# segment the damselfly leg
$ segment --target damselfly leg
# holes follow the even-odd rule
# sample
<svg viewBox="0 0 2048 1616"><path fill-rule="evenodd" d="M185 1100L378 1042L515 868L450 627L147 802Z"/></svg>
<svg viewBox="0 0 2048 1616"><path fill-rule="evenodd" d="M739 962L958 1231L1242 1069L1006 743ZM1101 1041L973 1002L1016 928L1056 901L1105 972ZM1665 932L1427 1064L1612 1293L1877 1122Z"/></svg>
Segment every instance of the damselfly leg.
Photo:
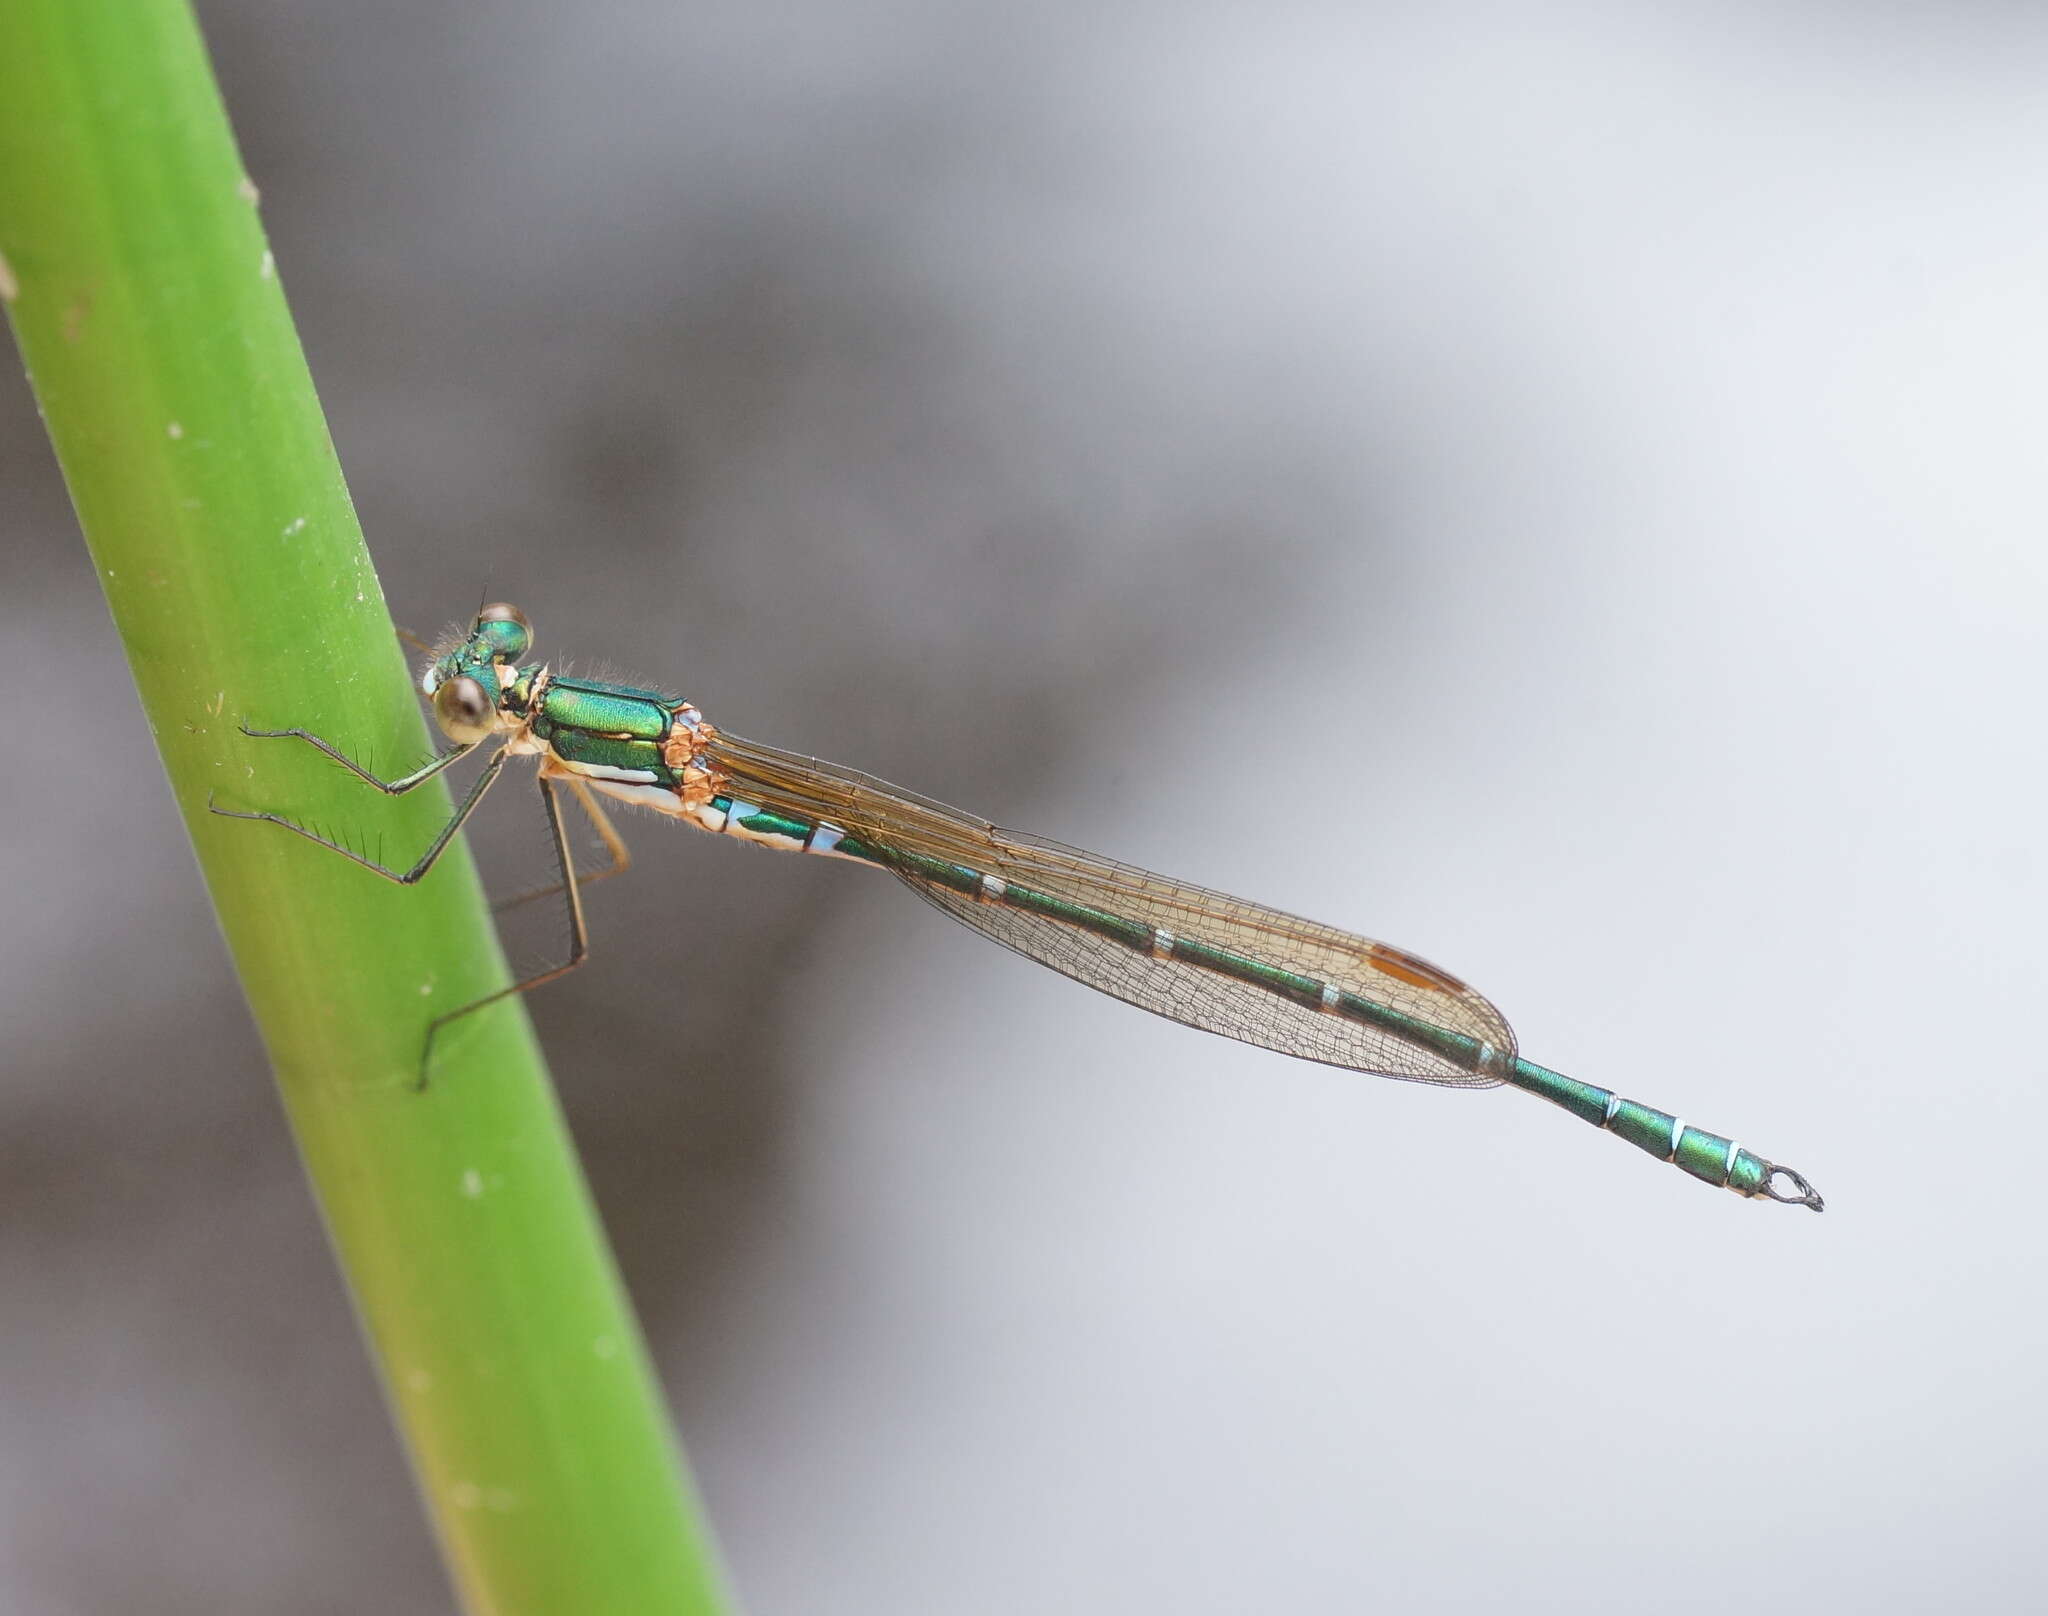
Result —
<svg viewBox="0 0 2048 1616"><path fill-rule="evenodd" d="M586 926L571 846L551 781L541 775L538 784L562 881L508 900L508 905L566 891L570 942L569 959L517 980L507 987L434 1019L428 1026L415 1087L425 1088L435 1040L443 1027L479 1009L559 978L584 963L588 955ZM271 812L228 810L209 801L209 810L218 816L274 823L309 841L340 854L385 879L404 886L415 885L431 871L499 775L510 753L504 748L493 755L456 810L415 863L403 872L382 864L283 815ZM299 738L349 769L356 777L390 795L403 795L475 748L475 743L464 744L399 780L387 782L320 737L303 730L259 731L244 727L244 733L256 738ZM587 879L613 874L631 862L622 839L580 782L568 781L597 827L612 856L610 865Z"/></svg>
<svg viewBox="0 0 2048 1616"><path fill-rule="evenodd" d="M588 959L587 933L579 880L576 875L571 845L552 781L544 773L537 778L562 879L555 889L566 893L570 941L570 954L565 961L524 977L495 992L438 1017L428 1027L415 1088L425 1089L435 1042L442 1028L483 1008L561 978L583 965ZM610 869L599 874L616 873Z"/></svg>
<svg viewBox="0 0 2048 1616"><path fill-rule="evenodd" d="M501 772L509 754L502 749L490 759L449 821L441 828L420 858L406 871L392 869L281 814L265 811L241 811L222 808L209 800L209 810L218 816L274 823L306 839L338 853L387 880L406 887L417 883L432 869ZM395 785L383 782L351 762L326 743L302 732L249 732L256 735L297 734L346 764L365 780L390 794L399 794L423 782L411 775ZM454 759L448 756L427 767L436 774Z"/></svg>
<svg viewBox="0 0 2048 1616"><path fill-rule="evenodd" d="M420 768L393 781L387 781L357 762L331 743L303 729L259 730L242 725L241 733L252 738L293 738L303 741L341 765L359 779L388 795L403 795L436 776L474 750L477 742L460 745L438 755Z"/></svg>
<svg viewBox="0 0 2048 1616"><path fill-rule="evenodd" d="M576 877L578 884L583 888L627 870L631 864L630 850L589 788L573 776L565 776L561 782L569 787L600 837L608 856L608 862L604 867ZM559 880L547 885L526 890L495 901L492 906L494 913L501 913L559 892L563 889L564 881Z"/></svg>

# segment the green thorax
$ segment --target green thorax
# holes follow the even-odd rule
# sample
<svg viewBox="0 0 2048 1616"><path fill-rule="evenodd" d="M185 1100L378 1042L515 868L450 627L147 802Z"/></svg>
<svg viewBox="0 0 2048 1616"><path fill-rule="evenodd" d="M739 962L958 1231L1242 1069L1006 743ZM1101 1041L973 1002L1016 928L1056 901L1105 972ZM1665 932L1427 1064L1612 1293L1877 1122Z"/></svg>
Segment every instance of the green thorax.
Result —
<svg viewBox="0 0 2048 1616"><path fill-rule="evenodd" d="M545 742L558 758L583 772L665 786L676 785L676 777L663 759L663 747L673 723L674 702L659 692L582 677L556 675L546 679L530 718L532 735ZM532 688L525 669L520 682Z"/></svg>

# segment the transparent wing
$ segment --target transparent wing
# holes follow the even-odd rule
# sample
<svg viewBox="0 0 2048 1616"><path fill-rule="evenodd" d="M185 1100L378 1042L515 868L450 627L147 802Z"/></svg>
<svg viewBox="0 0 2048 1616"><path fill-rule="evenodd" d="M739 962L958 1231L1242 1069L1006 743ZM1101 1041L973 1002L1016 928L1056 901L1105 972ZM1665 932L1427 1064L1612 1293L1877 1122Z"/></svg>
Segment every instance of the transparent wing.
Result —
<svg viewBox="0 0 2048 1616"><path fill-rule="evenodd" d="M1492 1087L1499 1079L1480 1075L1443 1052L1440 1040L1412 1037L1322 1009L1314 995L1158 953L1149 935L1162 932L1358 998L1513 1056L1513 1032L1493 1004L1444 971L1400 949L1256 904L1000 827L852 770L722 733L708 745L708 760L734 795L807 820L830 822L866 844L881 864L928 901L982 935L1104 993L1178 1022L1306 1059L1395 1078L1464 1087ZM963 871L999 877L1008 895L994 902ZM1027 907L1016 890L1053 901Z"/></svg>

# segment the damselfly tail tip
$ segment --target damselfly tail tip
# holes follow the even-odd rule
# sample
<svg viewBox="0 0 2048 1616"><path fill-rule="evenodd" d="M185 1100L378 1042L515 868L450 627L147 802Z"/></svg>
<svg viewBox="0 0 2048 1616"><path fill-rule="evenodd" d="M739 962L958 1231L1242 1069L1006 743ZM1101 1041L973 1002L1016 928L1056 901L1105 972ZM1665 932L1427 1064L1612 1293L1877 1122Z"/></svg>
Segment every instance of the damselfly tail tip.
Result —
<svg viewBox="0 0 2048 1616"><path fill-rule="evenodd" d="M1774 1200L1785 1204L1802 1205L1818 1213L1824 1211L1824 1199L1798 1171L1778 1164L1770 1164L1764 1187L1764 1193ZM1781 1176L1790 1182L1793 1193L1786 1193L1779 1188L1777 1181Z"/></svg>

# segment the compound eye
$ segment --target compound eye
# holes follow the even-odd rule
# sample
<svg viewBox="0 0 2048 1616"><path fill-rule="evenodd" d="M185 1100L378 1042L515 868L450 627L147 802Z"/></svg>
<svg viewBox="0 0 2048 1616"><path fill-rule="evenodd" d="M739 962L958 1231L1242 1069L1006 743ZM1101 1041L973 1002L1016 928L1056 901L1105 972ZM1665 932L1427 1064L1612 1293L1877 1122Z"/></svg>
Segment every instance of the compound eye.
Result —
<svg viewBox="0 0 2048 1616"><path fill-rule="evenodd" d="M495 706L481 683L472 676L462 675L442 682L435 690L432 699L436 720L445 735L459 744L473 745L487 737L494 728Z"/></svg>
<svg viewBox="0 0 2048 1616"><path fill-rule="evenodd" d="M493 660L515 660L526 653L532 642L532 631L527 618L517 607L506 603L497 603L484 607L477 616L476 633L490 646Z"/></svg>

